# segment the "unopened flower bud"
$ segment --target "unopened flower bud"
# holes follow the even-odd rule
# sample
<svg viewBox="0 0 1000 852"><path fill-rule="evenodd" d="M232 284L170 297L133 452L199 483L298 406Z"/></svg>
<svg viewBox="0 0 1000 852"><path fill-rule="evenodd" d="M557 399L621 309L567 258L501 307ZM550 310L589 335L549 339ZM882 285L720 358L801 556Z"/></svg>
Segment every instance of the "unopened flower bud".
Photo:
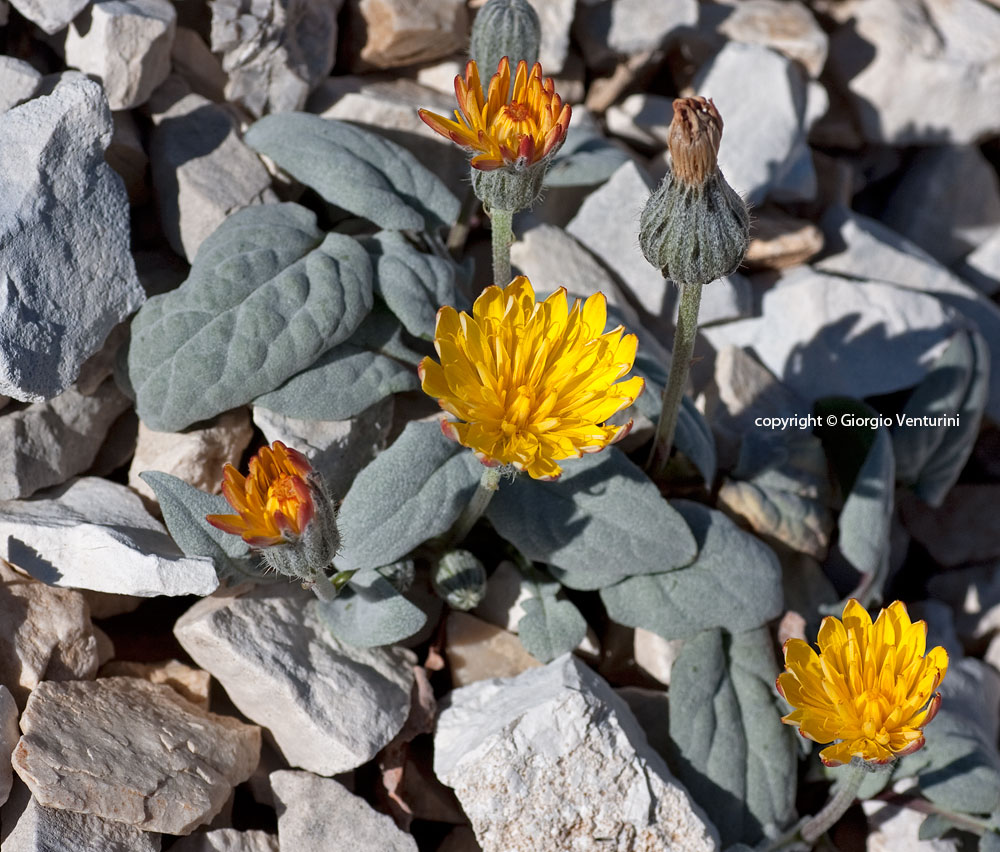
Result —
<svg viewBox="0 0 1000 852"><path fill-rule="evenodd" d="M749 244L749 216L745 202L727 183L717 164L717 156L722 134L723 122L713 102L702 97L677 99L673 102L674 116L668 133L669 166L663 181L647 202L640 220L639 242L646 259L669 279L679 284L705 284L732 273L742 261Z"/></svg>
<svg viewBox="0 0 1000 852"><path fill-rule="evenodd" d="M441 556L434 568L432 576L432 584L436 593L455 609L470 610L479 604L485 595L487 583L486 572L481 562L469 550L451 550Z"/></svg>
<svg viewBox="0 0 1000 852"><path fill-rule="evenodd" d="M525 0L489 0L478 12L472 28L470 43L470 55L480 68L492 69L497 67L501 59L506 55L515 67L520 60L524 60L529 68L538 60L541 37L541 26L537 11Z"/></svg>
<svg viewBox="0 0 1000 852"><path fill-rule="evenodd" d="M403 559L377 569L378 573L392 585L399 593L406 593L411 587L415 578L415 562L411 559Z"/></svg>

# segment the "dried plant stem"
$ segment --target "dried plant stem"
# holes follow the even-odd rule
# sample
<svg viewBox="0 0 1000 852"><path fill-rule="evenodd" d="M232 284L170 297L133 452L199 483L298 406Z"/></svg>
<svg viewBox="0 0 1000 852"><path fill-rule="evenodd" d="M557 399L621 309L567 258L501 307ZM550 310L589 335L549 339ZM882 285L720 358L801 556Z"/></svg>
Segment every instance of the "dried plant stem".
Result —
<svg viewBox="0 0 1000 852"><path fill-rule="evenodd" d="M499 466L494 467L485 467L480 481L474 494L453 527L450 538L456 545L462 541L485 511L494 494L498 489L503 469Z"/></svg>
<svg viewBox="0 0 1000 852"><path fill-rule="evenodd" d="M677 322L668 382L663 394L662 406L646 468L655 480L663 475L669 462L680 408L689 372L698 326L698 317L703 284L682 284Z"/></svg>
<svg viewBox="0 0 1000 852"><path fill-rule="evenodd" d="M511 281L510 249L513 240L512 222L513 216L513 211L491 209L489 213L491 220L492 252L493 270L493 283L501 287L506 287Z"/></svg>

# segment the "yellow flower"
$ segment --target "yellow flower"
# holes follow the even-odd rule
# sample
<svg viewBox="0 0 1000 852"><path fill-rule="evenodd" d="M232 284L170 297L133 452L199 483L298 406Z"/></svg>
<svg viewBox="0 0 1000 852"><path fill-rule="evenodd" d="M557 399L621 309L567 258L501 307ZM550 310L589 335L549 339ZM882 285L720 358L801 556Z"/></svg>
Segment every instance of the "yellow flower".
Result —
<svg viewBox="0 0 1000 852"><path fill-rule="evenodd" d="M822 743L841 741L822 750L819 756L828 767L850 762L854 756L880 765L921 748L924 743L923 727L936 715L942 697L935 691L947 672L948 657L942 646L925 653L926 625L922 620L912 624L903 603L897 601L881 611L874 625L867 611L853 598L844 608L843 621L831 616L822 621L817 640L819 655L803 640L790 638L784 648L786 671L777 678L778 691L795 709L781 721L798 726L801 736Z"/></svg>
<svg viewBox="0 0 1000 852"><path fill-rule="evenodd" d="M624 335L622 326L604 334L607 317L605 297L599 293L569 307L566 288L561 288L537 305L530 281L521 275L504 288L490 286L476 299L472 316L444 306L437 315L435 344L441 363L425 357L419 368L423 390L438 399L442 408L460 420L441 424L445 434L472 450L486 465L509 464L537 479L554 479L562 473L557 461L600 450L624 436L632 426L600 426L615 413L631 405L643 390L644 380L638 376L616 384L633 366L637 343L635 335Z"/></svg>
<svg viewBox="0 0 1000 852"><path fill-rule="evenodd" d="M455 121L422 109L419 115L433 130L477 154L470 163L474 168L487 171L514 164L529 166L539 162L559 147L565 138L572 110L555 92L552 78L542 79L541 65L536 62L529 72L524 60L518 63L511 95L509 61L505 56L499 63L497 73L491 78L485 101L476 62L467 62L465 81L458 75L455 80L456 95L460 110L455 111Z"/></svg>
<svg viewBox="0 0 1000 852"><path fill-rule="evenodd" d="M297 540L314 516L316 509L312 492L306 481L312 470L308 460L299 452L276 440L270 448L264 447L249 461L249 475L245 478L231 465L227 464L224 469L223 495L237 513L236 515L209 515L205 518L210 524L228 533L239 535L252 547L262 548Z"/></svg>

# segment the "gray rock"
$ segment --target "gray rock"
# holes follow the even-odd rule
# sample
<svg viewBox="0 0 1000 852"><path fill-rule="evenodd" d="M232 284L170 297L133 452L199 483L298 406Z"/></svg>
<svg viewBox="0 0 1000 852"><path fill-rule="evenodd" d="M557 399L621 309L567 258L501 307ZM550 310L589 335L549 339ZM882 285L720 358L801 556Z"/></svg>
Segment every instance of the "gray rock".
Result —
<svg viewBox="0 0 1000 852"><path fill-rule="evenodd" d="M831 35L829 67L841 88L847 91L862 133L868 141L888 145L971 143L1000 131L1000 112L981 107L1000 101L1000 10L977 0L923 0L919 3L899 3L894 0L856 0L827 7L841 24Z"/></svg>
<svg viewBox="0 0 1000 852"><path fill-rule="evenodd" d="M806 6L796 0L722 0L723 5L727 7L724 18L718 26L719 33L732 41L766 46L800 62L812 78L818 78L825 64L828 52L828 37Z"/></svg>
<svg viewBox="0 0 1000 852"><path fill-rule="evenodd" d="M219 813L235 786L248 778L260 758L260 729L230 717L213 714L194 706L169 687L133 678L113 677L90 682L44 683L35 688L21 717L22 736L14 752L13 767L41 804L115 820L148 831L187 834Z"/></svg>
<svg viewBox="0 0 1000 852"><path fill-rule="evenodd" d="M278 200L270 188L270 176L257 154L240 140L231 114L225 108L190 92L153 117L154 125L150 145L153 182L157 192L163 230L172 248L191 262L201 242L232 213L249 205Z"/></svg>
<svg viewBox="0 0 1000 852"><path fill-rule="evenodd" d="M528 0L538 14L541 25L541 40L538 58L545 76L553 76L564 70L570 45L570 31L574 18L576 7L576 0Z"/></svg>
<svg viewBox="0 0 1000 852"><path fill-rule="evenodd" d="M750 316L753 311L753 291L749 279L735 272L730 275L712 282L704 287L699 312L699 327L730 321ZM679 305L675 304L673 312L674 321L676 325Z"/></svg>
<svg viewBox="0 0 1000 852"><path fill-rule="evenodd" d="M0 113L34 96L40 86L42 74L25 61L10 56L0 56Z"/></svg>
<svg viewBox="0 0 1000 852"><path fill-rule="evenodd" d="M130 406L130 401L119 391L112 378L108 378L91 394L87 395L72 387L50 400L0 412L0 445L7 447L0 460L0 500L27 497L42 489L62 483L89 468L116 418Z"/></svg>
<svg viewBox="0 0 1000 852"><path fill-rule="evenodd" d="M986 295L991 296L1000 291L1000 227L994 233L976 249L965 258L963 262L955 267L954 271Z"/></svg>
<svg viewBox="0 0 1000 852"><path fill-rule="evenodd" d="M657 634L642 628L635 628L633 644L633 655L636 665L649 675L665 685L669 685L673 665L680 653L684 640L667 640Z"/></svg>
<svg viewBox="0 0 1000 852"><path fill-rule="evenodd" d="M19 707L23 707L31 690L44 680L57 681L93 679L99 666L98 644L85 600L79 592L52 587L17 572L6 562L0 560L0 685L8 689Z"/></svg>
<svg viewBox="0 0 1000 852"><path fill-rule="evenodd" d="M172 71L184 80L193 92L215 102L225 101L225 89L229 81L218 57L212 53L208 45L197 31L183 26L178 26L171 51Z"/></svg>
<svg viewBox="0 0 1000 852"><path fill-rule="evenodd" d="M101 478L85 477L24 500L0 501L0 555L39 579L54 586L83 588L146 597L161 595L209 594L219 586L212 560L205 557L185 557L177 548L161 523L147 513L139 497L126 487Z"/></svg>
<svg viewBox="0 0 1000 852"><path fill-rule="evenodd" d="M620 102L613 105L606 111L605 118L609 133L618 136L642 147L661 150L667 145L669 127L673 117L672 98L660 95L643 93L632 93Z"/></svg>
<svg viewBox="0 0 1000 852"><path fill-rule="evenodd" d="M11 5L26 18L36 24L47 34L54 34L65 27L89 4L90 0L10 0Z"/></svg>
<svg viewBox="0 0 1000 852"><path fill-rule="evenodd" d="M465 0L347 0L347 34L341 43L347 65L352 71L401 67L443 58L468 46L468 18Z"/></svg>
<svg viewBox="0 0 1000 852"><path fill-rule="evenodd" d="M645 0L598 0L578 5L573 31L590 68L605 69L620 57L647 51L653 51L665 47L671 39L697 23L699 13L697 0L674 0L670 2L649 3Z"/></svg>
<svg viewBox="0 0 1000 852"><path fill-rule="evenodd" d="M975 146L944 146L921 150L913 158L889 198L880 218L893 229L947 266L953 265L988 238L1000 233L1000 181L994 168Z"/></svg>
<svg viewBox="0 0 1000 852"><path fill-rule="evenodd" d="M575 216L566 227L566 231L602 261L621 281L624 286L644 309L655 317L664 317L669 304L667 284L659 270L650 265L643 255L638 243L637 223L652 189L652 182L640 168L630 161L619 167L609 180L588 196Z"/></svg>
<svg viewBox="0 0 1000 852"><path fill-rule="evenodd" d="M867 820L869 832L866 841L865 852L912 852L916 850L923 852L959 852L961 845L957 839L940 837L931 839L923 839L920 834L920 826L927 817L923 813L905 806L892 804L872 798L862 801L861 805ZM913 792L914 779L905 779L891 786L893 791L900 793Z"/></svg>
<svg viewBox="0 0 1000 852"><path fill-rule="evenodd" d="M243 452L249 444L253 433L248 412L244 407L220 414L208 425L190 429L182 433L167 433L151 430L140 421L135 452L129 471L128 483L131 488L151 501L156 499L152 488L139 477L143 471L161 471L177 477L198 489L212 493L220 493L224 466L228 463L238 467Z"/></svg>
<svg viewBox="0 0 1000 852"><path fill-rule="evenodd" d="M769 195L780 201L810 200L816 195L817 183L805 137L813 116L807 102L816 89L810 89L802 69L787 58L761 45L730 42L699 70L692 84L697 93L713 99L725 123L718 164L731 186L752 204L759 204Z"/></svg>
<svg viewBox="0 0 1000 852"><path fill-rule="evenodd" d="M334 66L338 36L337 19L343 0L253 0L212 0L211 48L214 53L221 54L223 68L229 78L225 91L227 99L241 104L257 117L270 113L302 109L311 90Z"/></svg>
<svg viewBox="0 0 1000 852"><path fill-rule="evenodd" d="M161 852L161 834L143 831L123 823L90 815L57 808L44 807L33 798L25 785L18 784L10 800L3 809L0 836L4 852Z"/></svg>
<svg viewBox="0 0 1000 852"><path fill-rule="evenodd" d="M197 602L175 625L175 636L192 658L221 682L234 704L249 718L267 728L288 763L322 775L338 774L367 762L398 733L409 714L413 653L399 648L361 649L338 642L323 625L311 604L313 595L295 586L259 586L243 596L222 595Z"/></svg>
<svg viewBox="0 0 1000 852"><path fill-rule="evenodd" d="M20 734L18 726L18 710L12 694L6 686L0 683L0 807L6 802L11 790L13 778L10 758Z"/></svg>
<svg viewBox="0 0 1000 852"><path fill-rule="evenodd" d="M536 852L539 838L546 838L546 849L556 852L591 848L594 836L609 838L608 850L640 849L693 852L718 849L716 832L650 745L628 707L599 676L569 654L514 678L485 681L451 692L450 703L439 716L435 738L434 773L455 790L484 852Z"/></svg>
<svg viewBox="0 0 1000 852"><path fill-rule="evenodd" d="M1000 307L951 273L914 244L901 237L885 225L841 208L834 207L828 210L822 221L828 246L836 252L816 264L817 269L834 272L852 278L860 276L931 294L947 307L958 312L966 325L971 324L979 330L989 348L992 364L1000 364ZM985 412L995 420L1000 420L1000 370L990 370L990 389Z"/></svg>
<svg viewBox="0 0 1000 852"><path fill-rule="evenodd" d="M86 13L78 17L68 28L64 45L67 64L99 79L103 86L112 110L130 109L145 102L170 73L171 51L176 25L176 12L169 0L97 0Z"/></svg>
<svg viewBox="0 0 1000 852"><path fill-rule="evenodd" d="M75 72L65 72L50 95L39 97L0 114L0 242L4 247L5 264L0 276L4 294L0 308L0 392L22 401L43 401L59 394L75 380L83 361L100 348L111 329L141 305L144 297L131 256L127 196L121 181L105 161L104 152L112 138L112 119L100 85Z"/></svg>
<svg viewBox="0 0 1000 852"><path fill-rule="evenodd" d="M394 399L390 396L374 404L354 418L340 421L316 421L296 419L259 407L253 408L253 422L264 434L269 443L279 439L288 446L293 446L305 455L313 466L323 477L335 498L343 498L358 472L385 446L394 411Z"/></svg>
<svg viewBox="0 0 1000 852"><path fill-rule="evenodd" d="M306 772L278 771L269 776L275 797L278 816L278 831L281 847L299 852L328 852L332 838L350 838L349 847L357 852L417 852L417 845L412 836L396 827L391 817L377 812L362 798L351 793L336 780L316 776Z"/></svg>
<svg viewBox="0 0 1000 852"><path fill-rule="evenodd" d="M849 280L802 267L784 274L776 287L764 293L761 317L707 327L701 331L716 350L728 344L752 348L764 366L808 404L825 395L844 395L858 398L897 391L920 383L959 325L953 312L930 295L874 281Z"/></svg>
<svg viewBox="0 0 1000 852"><path fill-rule="evenodd" d="M261 830L239 831L230 827L203 832L198 832L181 839L171 847L171 852L279 852L278 837Z"/></svg>

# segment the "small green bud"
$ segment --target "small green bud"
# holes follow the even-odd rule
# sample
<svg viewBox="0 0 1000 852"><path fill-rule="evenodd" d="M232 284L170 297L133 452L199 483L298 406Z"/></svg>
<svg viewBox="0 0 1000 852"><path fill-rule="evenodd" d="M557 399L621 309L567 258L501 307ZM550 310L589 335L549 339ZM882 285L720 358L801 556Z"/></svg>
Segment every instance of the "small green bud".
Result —
<svg viewBox="0 0 1000 852"><path fill-rule="evenodd" d="M523 165L516 163L488 171L472 168L471 173L473 188L477 198L490 210L517 212L528 209L537 201L542 192L543 184L550 157L530 165Z"/></svg>
<svg viewBox="0 0 1000 852"><path fill-rule="evenodd" d="M676 99L673 103L674 115L668 135L670 158L667 173L657 190L649 198L640 218L639 242L646 259L669 279L679 284L703 285L732 273L741 263L749 244L749 216L745 202L727 183L717 164L717 155L722 133L723 122L713 102L702 97Z"/></svg>
<svg viewBox="0 0 1000 852"><path fill-rule="evenodd" d="M470 43L470 55L480 69L491 72L504 56L508 56L512 66L516 66L519 60L524 60L529 68L538 60L541 35L541 26L537 11L525 0L489 0L478 12L472 29Z"/></svg>
<svg viewBox="0 0 1000 852"><path fill-rule="evenodd" d="M441 556L434 568L432 576L432 585L437 594L455 609L470 610L479 604L485 595L487 582L486 573L482 563L468 550L452 550Z"/></svg>

